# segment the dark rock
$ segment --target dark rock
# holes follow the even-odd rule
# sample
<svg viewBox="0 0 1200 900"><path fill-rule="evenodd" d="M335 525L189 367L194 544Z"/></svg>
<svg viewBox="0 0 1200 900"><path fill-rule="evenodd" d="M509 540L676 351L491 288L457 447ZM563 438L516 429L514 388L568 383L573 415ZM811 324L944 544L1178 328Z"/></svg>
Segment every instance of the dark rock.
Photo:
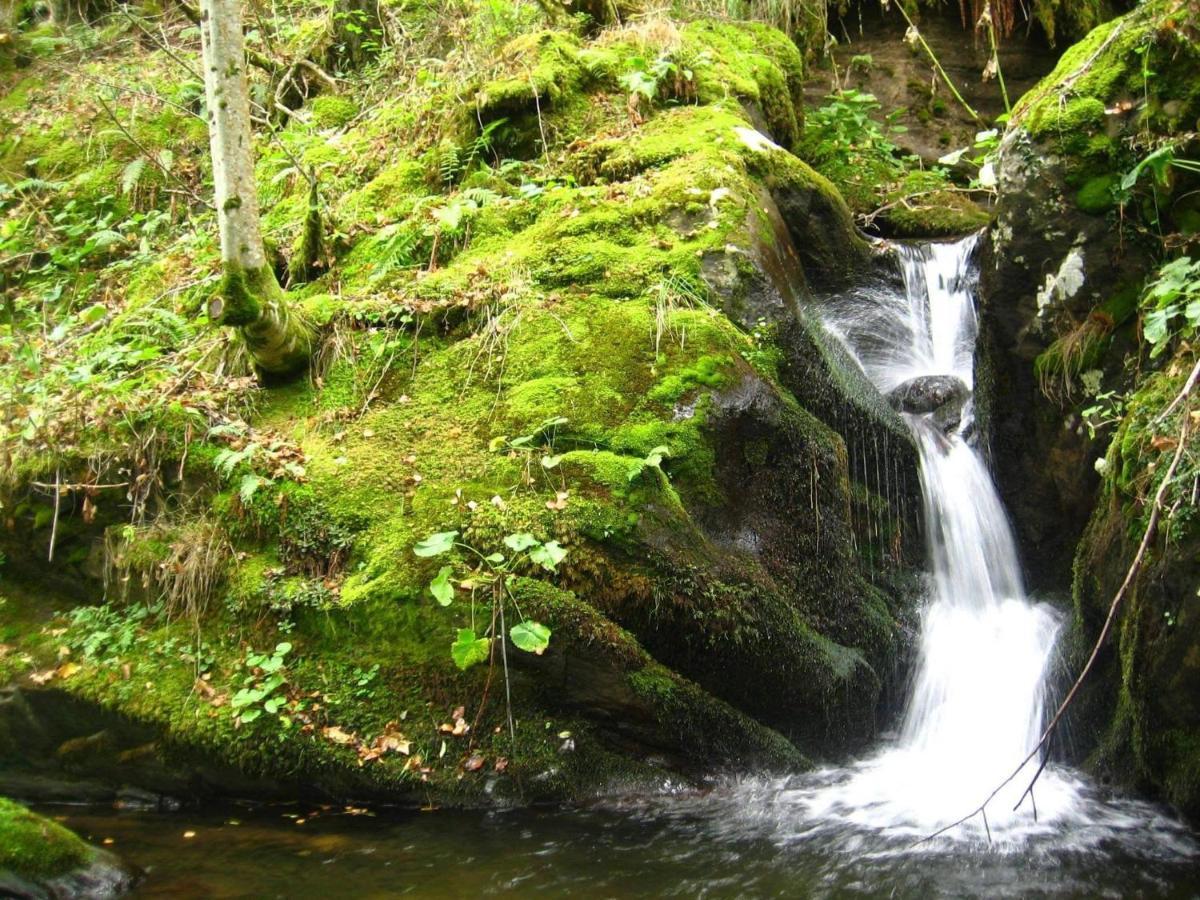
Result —
<svg viewBox="0 0 1200 900"><path fill-rule="evenodd" d="M114 855L96 848L90 861L78 870L45 880L32 880L21 878L13 874L0 871L0 896L15 898L19 900L107 900L121 896L131 891L137 880L138 874Z"/></svg>
<svg viewBox="0 0 1200 900"><path fill-rule="evenodd" d="M925 414L937 412L948 406L955 406L960 410L970 392L968 387L961 379L951 375L928 375L911 379L891 391L888 395L888 399L896 410L916 414Z"/></svg>

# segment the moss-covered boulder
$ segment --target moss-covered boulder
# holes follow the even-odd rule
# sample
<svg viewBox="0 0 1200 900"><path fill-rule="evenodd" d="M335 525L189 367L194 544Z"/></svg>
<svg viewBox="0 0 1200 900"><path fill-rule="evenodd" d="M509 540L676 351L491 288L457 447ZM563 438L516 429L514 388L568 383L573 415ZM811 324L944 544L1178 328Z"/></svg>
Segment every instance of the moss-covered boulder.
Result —
<svg viewBox="0 0 1200 900"><path fill-rule="evenodd" d="M7 578L0 610L0 672L15 682L44 739L0 742L21 767L111 784L125 780L164 793L310 793L464 805L585 797L609 787L719 771L795 768L863 745L886 715L914 602L918 543L915 452L900 420L815 322L821 296L876 273L877 263L836 188L788 151L800 134L801 53L784 35L756 24L656 21L594 34L542 19L497 43L485 64L465 66L450 53L435 78L421 66L378 76L417 85L400 97L376 83L313 102L312 116L294 115L262 154L257 171L266 233L277 248L301 246L312 192L296 165L318 173L330 264L293 274L292 298L323 331L310 378L262 387L251 381L236 342L205 327L200 294L217 261L202 208L137 249L122 239L68 273L89 305L69 311L39 370L24 355L3 385L27 415L4 431ZM3 171L53 175L52 209L129 209L139 197L104 198L77 143L37 138L4 144ZM131 151L95 121L96 140L112 139L110 180ZM22 305L48 288L37 278L19 285ZM97 362L84 376L63 360L74 353ZM67 702L85 704L89 715L49 715Z"/></svg>
<svg viewBox="0 0 1200 900"><path fill-rule="evenodd" d="M0 797L0 891L6 896L31 900L65 897L114 898L126 892L133 885L133 877L112 855L90 846L64 827L32 812L13 801Z"/></svg>
<svg viewBox="0 0 1200 900"><path fill-rule="evenodd" d="M1083 372L1118 377L1124 352L1137 340L1136 300L1154 260L1154 241L1138 227L1161 233L1186 227L1196 203L1194 175L1146 160L1154 146L1169 145L1181 156L1200 111L1200 89L1193 74L1200 65L1195 14L1185 3L1158 0L1101 26L1065 52L1056 69L1017 104L1000 149L996 222L990 230L983 263L982 379L1003 496L1013 515L1022 550L1037 583L1066 584L1068 559L1091 509L1096 482L1091 463L1097 451L1077 418L1063 423L1065 412L1078 407Z"/></svg>

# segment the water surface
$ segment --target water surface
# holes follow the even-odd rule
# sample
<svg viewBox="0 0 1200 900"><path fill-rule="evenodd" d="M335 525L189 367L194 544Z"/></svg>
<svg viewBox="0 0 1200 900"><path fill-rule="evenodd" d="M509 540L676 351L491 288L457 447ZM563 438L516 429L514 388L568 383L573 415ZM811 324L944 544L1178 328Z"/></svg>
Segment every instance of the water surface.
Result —
<svg viewBox="0 0 1200 900"><path fill-rule="evenodd" d="M147 871L135 898L266 898L542 896L603 897L898 897L1108 897L1187 898L1200 896L1200 862L1193 839L1160 810L1142 803L1093 799L1088 807L1104 814L1088 827L1076 823L1013 843L988 844L985 837L947 839L910 849L911 841L888 832L832 824L827 816L812 816L805 807L819 783L847 777L843 769L782 781L748 781L702 793L690 792L624 801L606 801L576 809L347 813L333 807L230 807L163 813L45 809L96 842L111 839L110 848Z"/></svg>

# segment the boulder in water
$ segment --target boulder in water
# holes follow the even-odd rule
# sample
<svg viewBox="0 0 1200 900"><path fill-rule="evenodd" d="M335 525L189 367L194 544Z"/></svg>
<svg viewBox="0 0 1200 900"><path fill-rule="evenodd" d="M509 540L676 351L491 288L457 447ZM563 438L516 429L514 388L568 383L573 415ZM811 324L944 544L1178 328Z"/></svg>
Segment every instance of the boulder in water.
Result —
<svg viewBox="0 0 1200 900"><path fill-rule="evenodd" d="M941 430L948 432L960 425L963 405L971 392L966 384L954 375L930 375L915 378L903 383L888 394L888 400L898 411L916 414L933 414L932 418Z"/></svg>

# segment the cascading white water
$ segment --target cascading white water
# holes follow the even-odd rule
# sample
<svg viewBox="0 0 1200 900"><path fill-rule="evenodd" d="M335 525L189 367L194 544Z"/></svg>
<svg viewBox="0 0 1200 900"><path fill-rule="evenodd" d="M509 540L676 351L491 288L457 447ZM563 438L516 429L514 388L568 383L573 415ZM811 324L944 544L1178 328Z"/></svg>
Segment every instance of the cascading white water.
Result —
<svg viewBox="0 0 1200 900"><path fill-rule="evenodd" d="M1051 610L1027 599L1009 523L986 467L965 436L973 429L969 398L957 428L946 434L928 415L905 414L919 449L926 530L931 569L931 596L923 616L916 677L898 740L885 751L851 769L849 778L803 799L815 815L875 827L924 834L963 815L1001 783L1036 744L1042 726L1046 672L1060 622ZM923 376L954 376L971 388L977 327L970 262L975 237L960 242L897 247L906 289L849 298L831 307L825 325L840 339L882 393ZM1034 824L1030 803L1015 813L1011 809L1036 769L1036 759L987 810L992 833L1026 829ZM1049 771L1040 778L1036 797L1041 828L1067 815L1076 803L1076 781Z"/></svg>

